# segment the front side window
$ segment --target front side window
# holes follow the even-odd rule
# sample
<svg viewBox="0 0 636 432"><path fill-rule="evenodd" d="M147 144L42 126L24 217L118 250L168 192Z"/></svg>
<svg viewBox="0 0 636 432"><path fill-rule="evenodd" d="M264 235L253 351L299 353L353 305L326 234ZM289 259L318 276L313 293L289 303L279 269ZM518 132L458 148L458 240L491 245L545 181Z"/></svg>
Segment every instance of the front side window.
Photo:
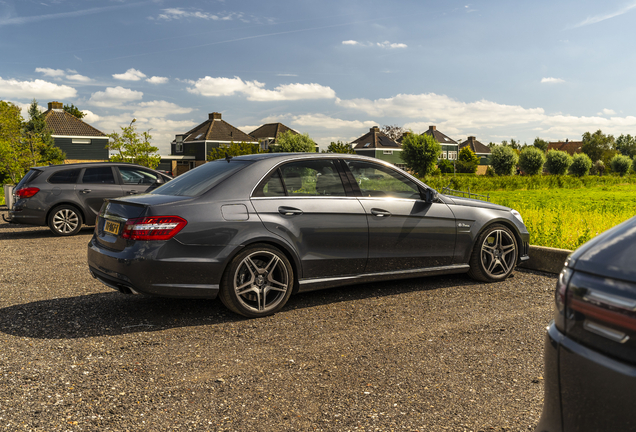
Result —
<svg viewBox="0 0 636 432"><path fill-rule="evenodd" d="M151 185L157 182L158 175L154 173L144 170L138 168L128 167L118 167L124 184Z"/></svg>
<svg viewBox="0 0 636 432"><path fill-rule="evenodd" d="M77 168L75 169L62 170L53 174L49 177L48 182L54 184L74 184L77 182L81 169Z"/></svg>
<svg viewBox="0 0 636 432"><path fill-rule="evenodd" d="M87 184L115 184L115 181L111 166L105 167L98 167L86 168L82 179L82 183Z"/></svg>
<svg viewBox="0 0 636 432"><path fill-rule="evenodd" d="M287 196L346 196L345 190L333 160L304 160L285 164L280 168Z"/></svg>
<svg viewBox="0 0 636 432"><path fill-rule="evenodd" d="M364 161L346 160L346 163L354 177L361 191L363 197L387 197L413 199L421 199L419 188L415 183L399 172L385 166Z"/></svg>

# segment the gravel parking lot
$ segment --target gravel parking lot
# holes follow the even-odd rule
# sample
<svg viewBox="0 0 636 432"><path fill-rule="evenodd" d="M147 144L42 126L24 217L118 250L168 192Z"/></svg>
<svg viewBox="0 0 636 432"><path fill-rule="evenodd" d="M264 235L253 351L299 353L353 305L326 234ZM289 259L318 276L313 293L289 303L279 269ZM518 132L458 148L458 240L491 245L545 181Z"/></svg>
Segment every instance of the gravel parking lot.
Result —
<svg viewBox="0 0 636 432"><path fill-rule="evenodd" d="M92 232L89 227L73 238L56 238L45 228L0 224L0 430L17 431L189 431L345 431L534 430L541 412L543 392L543 337L551 316L555 276L518 270L507 282L482 285L462 275L362 285L298 295L279 313L263 319L247 320L226 311L218 301L177 300L121 295L91 278L86 267L86 245Z"/></svg>

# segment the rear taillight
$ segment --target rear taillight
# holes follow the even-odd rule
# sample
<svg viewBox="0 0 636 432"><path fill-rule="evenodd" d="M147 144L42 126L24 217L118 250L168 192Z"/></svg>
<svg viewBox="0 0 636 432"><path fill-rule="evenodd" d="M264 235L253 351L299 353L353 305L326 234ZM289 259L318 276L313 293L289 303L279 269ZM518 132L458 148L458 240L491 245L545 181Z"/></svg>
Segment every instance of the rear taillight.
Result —
<svg viewBox="0 0 636 432"><path fill-rule="evenodd" d="M30 187L26 188L22 188L15 192L15 194L18 198L22 199L23 198L30 198L32 197L40 191L40 189L36 187Z"/></svg>
<svg viewBox="0 0 636 432"><path fill-rule="evenodd" d="M620 343L626 342L629 338L624 330L631 332L636 331L636 300L598 290L587 288L578 288L571 293L568 293L568 302L567 307L573 311L583 314L585 321L583 325L586 330L600 335Z"/></svg>
<svg viewBox="0 0 636 432"><path fill-rule="evenodd" d="M155 217L150 217L132 218L127 220L122 234L122 238L133 240L145 240L149 241L156 240L167 240L173 237L187 225L187 221L177 216L157 216Z"/></svg>

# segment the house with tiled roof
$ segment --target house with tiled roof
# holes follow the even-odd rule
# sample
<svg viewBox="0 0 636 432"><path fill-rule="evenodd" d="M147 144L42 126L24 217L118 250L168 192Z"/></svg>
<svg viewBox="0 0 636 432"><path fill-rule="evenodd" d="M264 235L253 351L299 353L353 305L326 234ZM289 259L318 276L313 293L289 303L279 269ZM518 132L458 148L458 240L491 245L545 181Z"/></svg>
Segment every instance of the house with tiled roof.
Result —
<svg viewBox="0 0 636 432"><path fill-rule="evenodd" d="M582 149L583 141L569 141L567 138L565 141L549 142L548 145L547 150L557 150L564 151L571 155L571 156L577 153L581 153Z"/></svg>
<svg viewBox="0 0 636 432"><path fill-rule="evenodd" d="M294 134L298 134L298 132L292 129L281 123L269 123L261 126L249 133L249 135L260 142L262 152L263 151L267 151L270 145L276 144L280 135L286 132L290 131Z"/></svg>
<svg viewBox="0 0 636 432"><path fill-rule="evenodd" d="M369 132L350 143L355 153L361 155L372 157L384 160L393 164L404 169L404 163L400 156L402 149L400 144L381 132L378 126L373 126Z"/></svg>
<svg viewBox="0 0 636 432"><path fill-rule="evenodd" d="M257 140L222 119L222 114L217 112L209 113L207 120L196 126L184 134L177 134L171 144L171 154L167 157L162 157L162 162L170 160L176 161L173 165L173 175L180 174L184 168L175 169L174 165L180 165L187 166L185 170L206 163L207 155L212 149L227 146L233 142L238 143L242 142L258 144Z"/></svg>
<svg viewBox="0 0 636 432"><path fill-rule="evenodd" d="M421 134L431 136L440 144L442 148L441 155L440 159L446 159L453 160L457 159L458 151L459 151L457 142L441 132L436 129L436 126L429 126L429 129Z"/></svg>
<svg viewBox="0 0 636 432"><path fill-rule="evenodd" d="M109 153L107 147L109 139L107 135L87 123L67 112L63 108L63 103L54 101L48 103L48 110L44 112L44 117L47 128L51 131L51 135L54 140L54 144L61 149L66 155L65 163L85 162L94 161L105 161L109 159Z"/></svg>
<svg viewBox="0 0 636 432"><path fill-rule="evenodd" d="M459 150L463 149L463 148L468 146L480 159L479 165L490 165L490 161L491 151L490 147L481 143L482 142L477 141L475 136L469 136L466 141L462 142L459 146Z"/></svg>

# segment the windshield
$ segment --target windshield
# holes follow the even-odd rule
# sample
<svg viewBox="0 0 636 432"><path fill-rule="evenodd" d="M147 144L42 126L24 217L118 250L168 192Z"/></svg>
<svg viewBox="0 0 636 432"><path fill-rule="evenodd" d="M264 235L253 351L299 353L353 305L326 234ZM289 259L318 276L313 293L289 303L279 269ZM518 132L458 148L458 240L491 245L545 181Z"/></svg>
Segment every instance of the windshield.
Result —
<svg viewBox="0 0 636 432"><path fill-rule="evenodd" d="M229 163L224 159L206 163L177 177L164 185L150 192L152 194L182 196L197 196L212 188L226 178L253 162L243 161L230 161Z"/></svg>

